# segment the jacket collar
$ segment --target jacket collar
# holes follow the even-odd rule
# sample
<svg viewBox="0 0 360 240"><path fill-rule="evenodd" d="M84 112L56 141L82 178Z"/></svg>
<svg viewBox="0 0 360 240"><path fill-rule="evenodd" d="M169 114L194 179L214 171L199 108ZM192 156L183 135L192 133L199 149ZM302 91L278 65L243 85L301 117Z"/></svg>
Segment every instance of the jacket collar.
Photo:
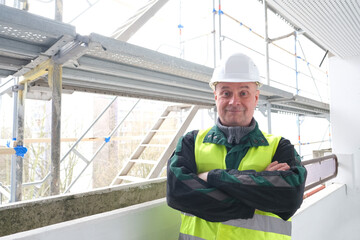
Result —
<svg viewBox="0 0 360 240"><path fill-rule="evenodd" d="M254 129L248 134L243 137L238 145L244 145L249 147L268 146L269 144L263 133L260 130L256 121L256 125ZM231 148L236 145L227 143L227 139L222 131L215 125L209 130L209 131L206 135L203 142L206 143L212 143L226 146L227 147Z"/></svg>

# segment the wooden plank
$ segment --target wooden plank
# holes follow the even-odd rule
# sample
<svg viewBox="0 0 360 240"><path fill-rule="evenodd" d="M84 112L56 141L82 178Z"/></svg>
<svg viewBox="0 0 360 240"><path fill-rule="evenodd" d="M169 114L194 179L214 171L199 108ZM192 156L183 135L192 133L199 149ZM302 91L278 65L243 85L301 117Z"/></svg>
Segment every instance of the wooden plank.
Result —
<svg viewBox="0 0 360 240"><path fill-rule="evenodd" d="M129 160L129 162L138 163L152 164L153 165L157 163L157 161L153 160L138 159L133 159Z"/></svg>
<svg viewBox="0 0 360 240"><path fill-rule="evenodd" d="M50 143L52 139L48 138L32 138L30 139L25 139L24 142L25 144L40 143ZM140 139L143 137L141 136L123 136L119 137L111 137L111 141L117 141L131 139ZM88 138L84 138L80 141L88 142L89 141L105 141L105 137L90 137ZM75 142L79 139L77 138L61 138L61 142Z"/></svg>
<svg viewBox="0 0 360 240"><path fill-rule="evenodd" d="M133 182L139 182L144 181L147 179L138 177L130 176L119 176L116 178L123 180Z"/></svg>
<svg viewBox="0 0 360 240"><path fill-rule="evenodd" d="M13 148L1 147L0 148L0 155L11 155L16 153L16 152Z"/></svg>

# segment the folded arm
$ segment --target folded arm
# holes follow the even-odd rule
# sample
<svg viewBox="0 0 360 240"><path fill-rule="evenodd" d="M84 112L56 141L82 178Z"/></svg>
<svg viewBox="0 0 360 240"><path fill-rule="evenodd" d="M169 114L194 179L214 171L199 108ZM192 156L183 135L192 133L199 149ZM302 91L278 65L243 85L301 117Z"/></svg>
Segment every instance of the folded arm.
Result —
<svg viewBox="0 0 360 240"><path fill-rule="evenodd" d="M167 201L169 206L181 211L192 214L209 221L225 221L237 218L250 218L253 216L255 209L221 191L198 177L194 154L194 142L197 132L195 131L187 134L180 140L173 155L169 160L167 174Z"/></svg>
<svg viewBox="0 0 360 240"><path fill-rule="evenodd" d="M207 178L207 182L211 185L237 199L241 199L241 201L259 210L275 213L284 219L287 219L293 215L302 203L306 176L306 170L301 164L300 158L293 146L288 140L282 138L271 163L265 171L259 172L251 170L241 171L234 169L216 169L209 172Z"/></svg>
<svg viewBox="0 0 360 240"><path fill-rule="evenodd" d="M300 164L300 159L293 147L288 140L282 139L274 156L272 164L263 172L258 172L250 170L244 171L240 171L236 169L215 169L207 173L198 175L194 155L194 148L197 131L193 131L184 136L179 142L173 156L169 159L168 166L167 199L169 206L174 208L197 216L210 221L224 221L236 218L251 218L255 209L272 212L284 219L290 218L301 205L306 175L306 169Z"/></svg>

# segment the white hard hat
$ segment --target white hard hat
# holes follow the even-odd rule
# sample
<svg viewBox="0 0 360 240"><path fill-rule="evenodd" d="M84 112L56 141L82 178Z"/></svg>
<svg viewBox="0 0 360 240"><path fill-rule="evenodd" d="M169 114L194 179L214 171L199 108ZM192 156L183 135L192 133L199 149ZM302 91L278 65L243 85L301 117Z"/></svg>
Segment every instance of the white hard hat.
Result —
<svg viewBox="0 0 360 240"><path fill-rule="evenodd" d="M215 91L215 85L219 82L254 82L261 86L259 72L257 67L251 59L247 56L241 53L235 53L222 60L219 66L215 68L211 79L209 83L210 87Z"/></svg>

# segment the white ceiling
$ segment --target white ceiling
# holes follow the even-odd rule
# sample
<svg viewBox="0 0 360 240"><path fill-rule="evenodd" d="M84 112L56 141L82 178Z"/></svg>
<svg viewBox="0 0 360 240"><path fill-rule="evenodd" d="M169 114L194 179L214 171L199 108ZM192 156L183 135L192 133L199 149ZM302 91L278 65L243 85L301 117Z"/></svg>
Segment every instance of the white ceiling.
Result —
<svg viewBox="0 0 360 240"><path fill-rule="evenodd" d="M273 10L278 13L295 26L302 30L311 38L321 45L324 49L337 56L343 58L355 56L360 56L360 0L267 0L268 6Z"/></svg>

